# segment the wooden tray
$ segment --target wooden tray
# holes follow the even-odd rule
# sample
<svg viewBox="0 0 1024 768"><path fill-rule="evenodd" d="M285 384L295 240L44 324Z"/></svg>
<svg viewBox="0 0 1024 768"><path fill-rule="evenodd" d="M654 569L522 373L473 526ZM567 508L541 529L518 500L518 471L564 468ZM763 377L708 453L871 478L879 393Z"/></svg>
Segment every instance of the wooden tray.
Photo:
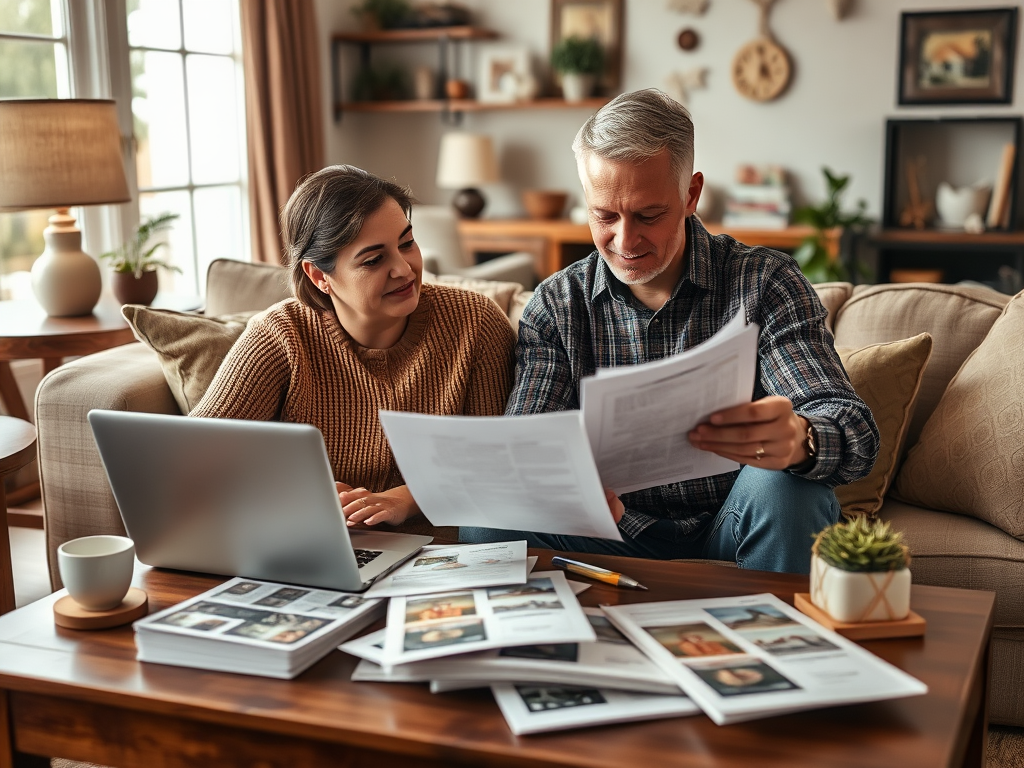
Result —
<svg viewBox="0 0 1024 768"><path fill-rule="evenodd" d="M925 634L926 620L912 610L905 619L897 621L843 622L837 621L812 603L809 593L794 593L794 604L796 608L819 623L837 633L852 640L861 640L920 636Z"/></svg>
<svg viewBox="0 0 1024 768"><path fill-rule="evenodd" d="M135 588L130 588L122 603L114 609L103 611L88 611L83 609L68 595L61 598L53 606L54 620L57 625L70 629L82 630L101 629L124 625L148 614L148 597L145 591Z"/></svg>

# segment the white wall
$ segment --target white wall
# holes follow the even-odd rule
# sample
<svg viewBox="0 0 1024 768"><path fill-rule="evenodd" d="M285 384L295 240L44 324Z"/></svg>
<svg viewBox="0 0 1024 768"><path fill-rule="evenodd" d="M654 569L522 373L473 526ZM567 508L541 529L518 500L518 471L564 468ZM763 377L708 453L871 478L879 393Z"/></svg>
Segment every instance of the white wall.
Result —
<svg viewBox="0 0 1024 768"><path fill-rule="evenodd" d="M980 0L855 0L852 13L840 22L834 19L827 0L780 0L771 14L771 26L779 42L790 52L796 71L788 91L772 103L754 103L737 94L728 70L737 48L757 35L758 9L750 0L712 0L704 16L684 15L668 10L668 0L626 0L622 90L663 86L669 72L701 66L709 68L707 89L693 91L689 105L696 126L696 168L704 172L709 185L720 188L730 183L739 163L774 163L790 171L797 199L819 200L824 193L821 165L853 176L846 206L865 197L871 214L878 217L882 202L885 119L891 117L1017 115L1024 96L1024 56L1018 41L1013 104L1003 106L897 107L900 11L908 10L949 10L994 5ZM437 114L346 114L337 125L330 118L329 33L358 27L350 9L356 0L317 0L321 23L328 161L351 163L410 185L422 202L436 203L448 200L450 193L437 189L433 181L439 137L446 128ZM489 199L488 216L511 216L521 212L517 192L526 187L580 189L569 144L588 113L585 109L483 112L465 115L464 127L493 135L500 154L504 182L484 190ZM522 43L530 49L537 73L546 73L551 0L463 0L474 12L477 23L500 32L505 42ZM433 46L409 46L416 50L374 52L382 59L404 56L434 66L437 58ZM675 45L678 32L688 25L699 31L702 44L686 54ZM466 45L463 75L475 81L473 43ZM347 81L355 64L354 52L348 52L343 66Z"/></svg>

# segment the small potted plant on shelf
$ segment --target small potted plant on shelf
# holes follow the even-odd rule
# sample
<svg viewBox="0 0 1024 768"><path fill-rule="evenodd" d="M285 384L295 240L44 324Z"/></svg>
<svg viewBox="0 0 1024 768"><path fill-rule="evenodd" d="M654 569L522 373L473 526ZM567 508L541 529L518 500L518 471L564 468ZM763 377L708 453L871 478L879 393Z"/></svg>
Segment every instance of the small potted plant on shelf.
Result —
<svg viewBox="0 0 1024 768"><path fill-rule="evenodd" d="M872 222L865 214L867 204L865 200L859 200L857 210L852 213L843 213L841 209L841 198L850 180L850 176L835 175L826 167L822 167L828 190L826 201L816 206L806 206L796 210L793 216L794 222L812 226L816 231L807 237L793 254L806 278L813 283L846 280L850 279L851 275L841 260L830 255L827 245L829 231L839 229L843 236L861 230Z"/></svg>
<svg viewBox="0 0 1024 768"><path fill-rule="evenodd" d="M817 535L812 548L810 583L812 603L839 622L894 621L904 619L909 615L911 578L909 548L902 542L902 533L893 531L889 522L861 516L826 528Z"/></svg>
<svg viewBox="0 0 1024 768"><path fill-rule="evenodd" d="M160 247L167 244L162 241L147 247L150 239L155 233L168 230L175 219L179 218L179 214L165 213L144 221L139 225L133 238L112 251L102 254L101 258L108 259L113 270L112 289L115 296L121 304L150 304L154 299L158 290L157 267L180 272L178 267L156 257L156 253Z"/></svg>
<svg viewBox="0 0 1024 768"><path fill-rule="evenodd" d="M604 70L604 51L602 45L596 38L573 35L562 40L552 49L551 62L553 69L561 74L563 95L566 101L578 102L588 97L592 92L598 75Z"/></svg>
<svg viewBox="0 0 1024 768"><path fill-rule="evenodd" d="M411 14L411 5L405 0L363 0L362 3L352 8L352 12L359 17L365 30L371 31L404 27Z"/></svg>

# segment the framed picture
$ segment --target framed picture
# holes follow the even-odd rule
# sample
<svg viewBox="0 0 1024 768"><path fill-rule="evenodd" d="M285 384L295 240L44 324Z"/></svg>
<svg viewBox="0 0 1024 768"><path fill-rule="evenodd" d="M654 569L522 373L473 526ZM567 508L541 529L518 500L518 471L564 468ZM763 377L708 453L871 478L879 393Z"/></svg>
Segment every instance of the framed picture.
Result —
<svg viewBox="0 0 1024 768"><path fill-rule="evenodd" d="M990 8L986 9L942 12L906 12L902 14L899 80L899 105L1006 103L1011 103L1017 27L1017 8Z"/></svg>
<svg viewBox="0 0 1024 768"><path fill-rule="evenodd" d="M570 36L595 37L602 43L605 51L605 70L598 80L597 87L599 93L606 95L618 90L620 78L622 50L623 0L551 0L552 15L551 26L551 50L560 41Z"/></svg>
<svg viewBox="0 0 1024 768"><path fill-rule="evenodd" d="M521 46L504 46L481 46L479 50L479 80L477 90L477 101L489 103L508 103L516 101L523 93L524 89L532 81L528 48Z"/></svg>

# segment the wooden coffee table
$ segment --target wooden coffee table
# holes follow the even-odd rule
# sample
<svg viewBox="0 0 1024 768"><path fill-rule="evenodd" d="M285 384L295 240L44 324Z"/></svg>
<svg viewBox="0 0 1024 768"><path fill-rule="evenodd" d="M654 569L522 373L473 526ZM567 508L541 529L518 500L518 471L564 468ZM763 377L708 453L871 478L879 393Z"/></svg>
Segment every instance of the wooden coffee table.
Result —
<svg viewBox="0 0 1024 768"><path fill-rule="evenodd" d="M425 685L351 683L354 658L335 651L292 682L137 663L130 627L88 633L55 628L51 606L62 592L0 618L0 767L37 764L35 756L58 756L116 766L354 766L602 766L847 766L851 768L984 765L986 682L994 593L915 585L912 606L929 621L926 637L864 642L865 647L928 684L931 693L923 697L827 709L721 727L700 716L522 737L513 737L487 691L431 695ZM651 588L639 594L597 584L580 596L585 605L772 592L791 603L793 592L808 590L806 577L750 572L717 566L586 556L586 560L626 572ZM224 579L141 569L135 583L148 591L152 610L158 610L210 588ZM550 553L537 552L541 571L549 564Z"/></svg>

